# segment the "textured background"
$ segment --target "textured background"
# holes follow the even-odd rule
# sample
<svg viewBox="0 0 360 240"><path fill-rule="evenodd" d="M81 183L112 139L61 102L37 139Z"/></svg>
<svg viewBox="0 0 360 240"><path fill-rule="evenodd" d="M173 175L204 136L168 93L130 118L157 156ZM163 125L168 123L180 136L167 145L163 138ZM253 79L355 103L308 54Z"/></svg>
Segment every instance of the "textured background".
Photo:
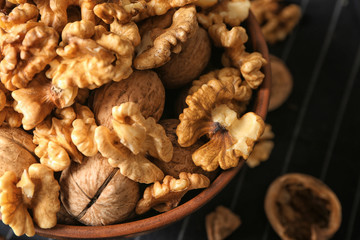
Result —
<svg viewBox="0 0 360 240"><path fill-rule="evenodd" d="M199 211L181 221L155 232L135 238L136 240L165 239L206 239L204 216L220 204L230 208L242 218L243 224L228 239L267 240L279 239L267 222L263 208L263 202L267 187L277 176L289 172L307 173L321 179L334 190L342 203L343 211L343 221L340 229L333 239L344 240L360 239L360 158L358 152L360 148L360 130L359 126L360 120L360 0L301 0L291 1L300 4L304 14L298 26L286 40L270 47L270 53L284 59L294 76L294 89L288 101L280 108L268 114L267 122L272 124L275 135L275 147L269 160L254 169L244 168L221 193ZM7 239L29 239L14 236L9 228L1 224L0 233ZM47 239L36 236L34 239Z"/></svg>

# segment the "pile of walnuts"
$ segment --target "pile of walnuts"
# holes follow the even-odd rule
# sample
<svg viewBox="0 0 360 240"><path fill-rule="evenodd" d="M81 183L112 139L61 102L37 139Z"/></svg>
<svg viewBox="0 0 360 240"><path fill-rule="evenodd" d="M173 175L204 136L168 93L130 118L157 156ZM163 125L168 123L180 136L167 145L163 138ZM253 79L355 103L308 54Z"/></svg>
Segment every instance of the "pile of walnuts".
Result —
<svg viewBox="0 0 360 240"><path fill-rule="evenodd" d="M0 203L3 222L11 226L16 235L34 235L34 223L43 228L51 228L59 222L69 224L104 225L124 221L153 209L162 212L176 207L188 190L208 187L218 168L225 170L237 166L240 157L247 159L266 127L263 121L256 113L246 111L254 90L260 86L265 75L260 70L267 62L259 52L247 52L245 47L248 37L245 29L240 25L248 16L250 5L249 0L124 0L106 1L98 0L76 1L34 0L6 0L0 2L0 125ZM179 117L175 119L163 116L166 93L172 93L168 89L186 92ZM224 48L222 62L225 67L209 71L209 63L213 46ZM167 109L176 109L169 100Z"/></svg>

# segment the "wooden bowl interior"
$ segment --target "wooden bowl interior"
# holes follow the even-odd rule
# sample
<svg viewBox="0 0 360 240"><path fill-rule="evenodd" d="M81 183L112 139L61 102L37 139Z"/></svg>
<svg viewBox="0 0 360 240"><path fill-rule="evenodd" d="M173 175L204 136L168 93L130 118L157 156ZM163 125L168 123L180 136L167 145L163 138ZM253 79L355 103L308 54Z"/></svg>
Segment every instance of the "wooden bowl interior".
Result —
<svg viewBox="0 0 360 240"><path fill-rule="evenodd" d="M238 166L230 170L224 171L213 181L210 187L204 190L190 200L182 204L174 209L167 212L143 219L119 224L104 226L77 226L58 224L53 228L49 229L42 229L36 226L36 233L39 235L59 239L99 239L121 237L129 237L145 233L165 226L180 220L197 210L209 201L223 189L238 172L245 161L241 160ZM264 119L266 117L270 94L271 74L270 64L267 64L262 70L265 75L264 81L256 93L256 97L254 103L254 111ZM265 41L262 35L261 30L251 11L246 23L250 41L251 40L253 49L262 53L265 59L269 61L268 49Z"/></svg>

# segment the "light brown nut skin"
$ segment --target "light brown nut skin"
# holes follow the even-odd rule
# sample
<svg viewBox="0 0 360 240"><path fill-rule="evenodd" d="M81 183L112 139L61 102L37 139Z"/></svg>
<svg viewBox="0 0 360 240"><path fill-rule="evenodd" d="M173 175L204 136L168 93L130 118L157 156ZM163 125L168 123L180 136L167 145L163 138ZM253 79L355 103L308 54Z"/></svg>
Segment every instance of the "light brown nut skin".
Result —
<svg viewBox="0 0 360 240"><path fill-rule="evenodd" d="M120 174L119 170L109 165L107 159L98 154L94 157L85 159L81 165L74 163L67 169L63 171L60 179L61 193L61 200L66 210L80 222L87 225L106 225L123 221L127 219L133 212L139 197L139 185ZM90 207L88 205L92 199L94 199L98 197Z"/></svg>
<svg viewBox="0 0 360 240"><path fill-rule="evenodd" d="M292 91L293 85L293 79L291 74L289 70L286 66L284 62L280 59L272 55L270 55L270 61L272 72L272 81L270 99L268 110L268 111L272 111L280 107L288 98Z"/></svg>
<svg viewBox="0 0 360 240"><path fill-rule="evenodd" d="M336 195L331 189L318 179L309 175L297 173L293 173L284 175L276 179L269 187L265 199L265 211L268 219L274 229L283 240L306 239L316 239L323 240L330 239L335 232L339 229L342 216L341 205ZM327 226L323 226L324 221L327 221Z"/></svg>
<svg viewBox="0 0 360 240"><path fill-rule="evenodd" d="M205 143L200 140L193 145L189 147L182 147L177 143L176 129L177 125L181 122L177 119L167 119L159 122L164 127L167 137L172 141L174 151L172 160L169 162L165 162L157 159L153 159L153 163L154 163L163 171L165 175L170 175L178 179L180 172L196 173L204 175L212 181L216 176L218 171L208 172L203 170L202 168L195 165L192 159L192 154Z"/></svg>
<svg viewBox="0 0 360 240"><path fill-rule="evenodd" d="M207 33L203 28L199 28L195 36L188 40L182 48L182 51L178 54L174 54L169 62L157 69L157 73L158 73L166 88L178 88L185 85L193 80L198 77L207 65L210 59L211 53L211 43L209 37Z"/></svg>
<svg viewBox="0 0 360 240"><path fill-rule="evenodd" d="M112 107L121 105L122 103L129 102L138 103L142 114L145 118L152 117L157 121L161 118L163 112L165 101L165 90L161 81L155 72L151 71L134 71L134 73L128 78L119 82L113 82L105 85L95 91L93 102L93 110L98 124L105 126L110 129L112 129Z"/></svg>
<svg viewBox="0 0 360 240"><path fill-rule="evenodd" d="M29 167L32 163L38 163L33 153L36 146L32 142L32 136L22 130L18 128L13 128L2 126L0 129L0 177L7 171L13 171L19 179L23 172L23 171Z"/></svg>

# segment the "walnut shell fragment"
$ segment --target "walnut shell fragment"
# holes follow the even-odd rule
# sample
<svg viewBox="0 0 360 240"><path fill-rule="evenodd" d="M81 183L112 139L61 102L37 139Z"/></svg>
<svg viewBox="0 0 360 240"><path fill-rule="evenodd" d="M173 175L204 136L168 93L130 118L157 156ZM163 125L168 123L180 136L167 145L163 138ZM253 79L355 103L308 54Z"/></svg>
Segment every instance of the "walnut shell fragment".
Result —
<svg viewBox="0 0 360 240"><path fill-rule="evenodd" d="M194 93L186 98L186 102L188 106L179 117L181 122L178 126L176 131L178 138L178 142L181 146L186 147L193 145L201 136L207 135L211 140L195 152L192 157L195 164L202 167L205 171L214 171L219 165L223 169L227 169L238 166L239 157L248 158L252 150L254 144L259 138L263 132L264 128L264 123L261 117L251 112L249 112L239 118L236 112L230 108L227 104L238 97L242 92L238 87L241 83L241 79L237 77L238 81L233 82L233 78L229 78L229 81L222 81L214 79L204 84Z"/></svg>
<svg viewBox="0 0 360 240"><path fill-rule="evenodd" d="M173 53L179 53L182 49L182 45L195 34L198 28L198 24L196 16L196 11L195 7L190 5L181 8L173 14L171 26L164 28L160 28L155 25L146 31L142 31L142 40L137 49L137 55L134 60L134 67L139 70L151 69L159 67L170 61L171 55Z"/></svg>
<svg viewBox="0 0 360 240"><path fill-rule="evenodd" d="M285 63L280 59L275 56L270 55L270 61L272 72L272 80L270 97L268 111L272 111L280 107L288 98L292 91L293 85L293 79L291 74Z"/></svg>
<svg viewBox="0 0 360 240"><path fill-rule="evenodd" d="M118 168L113 168L108 164L107 159L98 154L93 157L85 158L82 164L73 162L70 167L63 171L60 179L61 191L61 200L66 210L76 219L80 222L87 225L106 225L123 221L129 217L134 210L139 197L139 184L123 176L120 172Z"/></svg>
<svg viewBox="0 0 360 240"><path fill-rule="evenodd" d="M204 188L208 187L210 184L210 180L206 177L200 174L193 174L183 172L179 174L179 179L175 179L175 178L171 176L167 176L163 179L162 183L156 182L152 185L146 188L143 195L143 198L138 201L136 208L136 214L140 215L148 211L152 208L159 212L163 212L168 211L178 206L182 197L190 190Z"/></svg>
<svg viewBox="0 0 360 240"><path fill-rule="evenodd" d="M13 128L2 126L0 129L0 176L2 176L5 172L10 171L15 173L16 177L20 178L20 177L24 170L28 168L32 164L37 162L37 161L34 155L34 151L36 146L32 141L32 136L22 130L18 128Z"/></svg>
<svg viewBox="0 0 360 240"><path fill-rule="evenodd" d="M93 108L96 121L100 124L112 130L112 108L126 102L133 102L139 105L141 113L145 118L152 117L157 121L161 118L164 109L165 99L165 90L161 81L155 72L151 71L134 71L130 77L119 82L111 82L94 91Z"/></svg>
<svg viewBox="0 0 360 240"><path fill-rule="evenodd" d="M337 197L331 189L319 180L311 176L297 173L283 175L276 179L270 186L267 192L265 200L265 209L267 217L272 226L279 236L284 240L311 239L330 239L333 234L337 231L340 226L341 220L341 205Z"/></svg>
<svg viewBox="0 0 360 240"><path fill-rule="evenodd" d="M229 236L241 225L241 221L240 218L229 209L223 206L218 206L215 210L215 211L210 213L207 215L205 220L207 236L209 240L221 240L225 239Z"/></svg>

